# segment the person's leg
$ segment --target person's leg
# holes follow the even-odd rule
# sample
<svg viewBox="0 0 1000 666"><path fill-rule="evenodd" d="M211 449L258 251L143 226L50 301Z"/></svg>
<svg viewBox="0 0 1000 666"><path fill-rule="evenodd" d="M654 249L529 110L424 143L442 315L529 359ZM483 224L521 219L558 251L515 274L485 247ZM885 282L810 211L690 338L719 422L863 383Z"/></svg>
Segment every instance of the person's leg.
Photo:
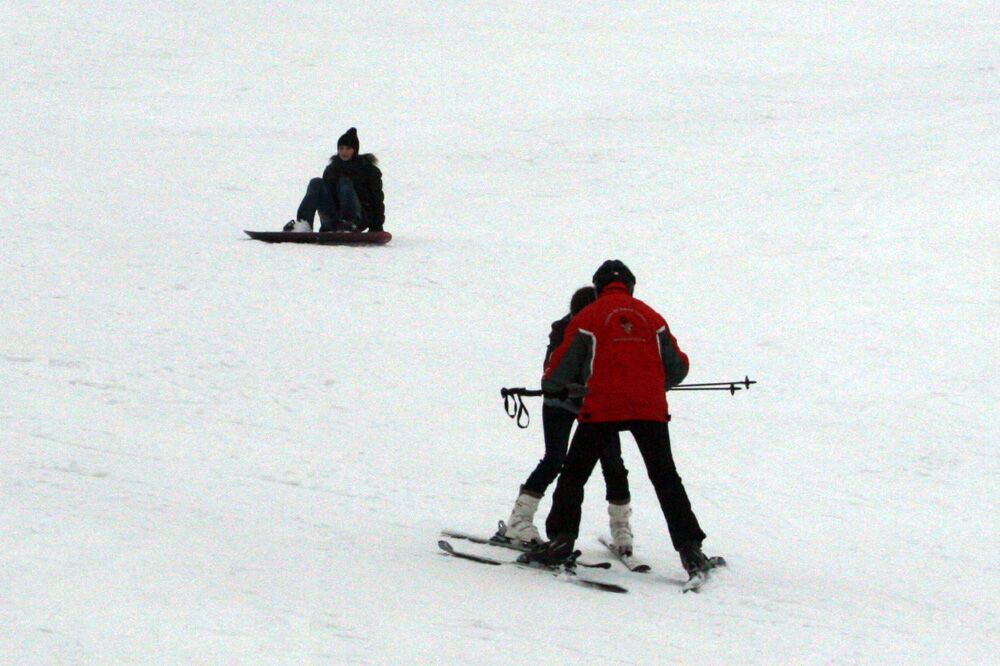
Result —
<svg viewBox="0 0 1000 666"><path fill-rule="evenodd" d="M606 485L606 499L609 503L626 504L630 501L630 490L628 482L628 472L624 465L621 454L621 440L618 432L613 432L609 440L609 444L601 454L600 459L602 471Z"/></svg>
<svg viewBox="0 0 1000 666"><path fill-rule="evenodd" d="M558 407L543 405L543 428L545 447L544 455L526 481L521 487L510 516L507 522L505 535L525 542L542 540L533 521L539 502L548 487L557 476L565 459L571 430L576 418L572 412Z"/></svg>
<svg viewBox="0 0 1000 666"><path fill-rule="evenodd" d="M348 222L358 229L363 226L362 217L362 207L358 195L350 178L343 176L337 180L337 200L339 204L339 216L340 220Z"/></svg>
<svg viewBox="0 0 1000 666"><path fill-rule="evenodd" d="M307 190L297 211L297 219L305 221L312 225L317 212L320 212L321 224L320 231L325 231L324 216L332 218L335 208L332 198L322 178L312 178L307 186Z"/></svg>
<svg viewBox="0 0 1000 666"><path fill-rule="evenodd" d="M609 439L614 430L613 426L605 423L583 423L578 426L571 443L553 494L553 505L546 522L546 532L551 540L559 536L569 537L570 547L578 535L585 485Z"/></svg>
<svg viewBox="0 0 1000 666"><path fill-rule="evenodd" d="M673 545L676 550L681 551L694 543L700 545L705 536L693 511L681 478L677 472L672 456L667 423L650 421L637 421L629 423L629 429L635 438L667 523Z"/></svg>
<svg viewBox="0 0 1000 666"><path fill-rule="evenodd" d="M568 410L558 407L543 405L542 419L545 450L544 456L539 462L524 484L523 489L531 492L541 497L558 475L566 456L569 445L570 434L577 417Z"/></svg>
<svg viewBox="0 0 1000 666"><path fill-rule="evenodd" d="M630 491L627 478L628 474L621 456L621 442L619 433L615 432L612 439L601 455L600 461L606 486L606 498L608 502L609 526L613 543L621 554L631 554L633 547L633 534L630 523L632 511L630 503Z"/></svg>

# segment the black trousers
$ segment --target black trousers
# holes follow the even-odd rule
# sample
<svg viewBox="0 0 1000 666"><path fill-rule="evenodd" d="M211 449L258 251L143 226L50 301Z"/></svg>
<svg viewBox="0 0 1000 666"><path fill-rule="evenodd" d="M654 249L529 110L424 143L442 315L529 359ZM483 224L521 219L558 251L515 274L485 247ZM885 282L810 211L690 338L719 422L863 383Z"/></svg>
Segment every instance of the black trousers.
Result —
<svg viewBox="0 0 1000 666"><path fill-rule="evenodd" d="M567 455L572 427L576 420L576 415L566 409L550 406L543 406L543 427L545 443L545 454L523 485L523 489L542 497L551 483L556 479ZM621 448L618 433L614 432L604 449L599 456L606 485L606 501L622 504L630 502L630 492L627 478L628 474L621 457Z"/></svg>
<svg viewBox="0 0 1000 666"><path fill-rule="evenodd" d="M638 446L667 524L674 549L679 550L686 543L692 541L701 542L705 537L692 508L681 479L676 470L672 456L667 423L654 421L620 421L622 422L581 423L576 430L553 495L553 505L546 522L546 532L550 539L559 534L568 534L574 538L578 538L584 492L584 487L600 456L621 431L630 431Z"/></svg>

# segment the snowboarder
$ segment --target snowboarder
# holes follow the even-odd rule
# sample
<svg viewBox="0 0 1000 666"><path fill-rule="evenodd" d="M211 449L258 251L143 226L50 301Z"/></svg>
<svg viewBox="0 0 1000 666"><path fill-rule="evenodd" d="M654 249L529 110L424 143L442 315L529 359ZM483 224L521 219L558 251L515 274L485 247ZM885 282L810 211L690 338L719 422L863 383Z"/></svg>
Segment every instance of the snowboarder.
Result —
<svg viewBox="0 0 1000 666"><path fill-rule="evenodd" d="M546 453L521 487L503 535L524 543L541 543L541 538L533 520L541 499L549 485L555 480L566 457L571 431L580 407L580 398L567 396L566 398L543 398L543 429ZM606 485L606 498L608 502L609 521L613 545L620 554L631 555L633 546L633 535L630 524L631 508L627 472L622 460L619 436L616 431L609 440L608 447L599 454ZM569 313L552 324L543 369L548 363L552 354L562 342L567 327L574 316L596 300L596 293L592 285L578 289L572 296Z"/></svg>
<svg viewBox="0 0 1000 666"><path fill-rule="evenodd" d="M634 436L663 512L674 548L678 551L683 566L692 576L711 566L700 548L705 536L694 513L672 457L667 423L669 419L665 390L683 381L690 365L663 317L643 302L633 297L635 277L625 264L617 260L607 260L595 271L593 282L598 298L569 323L564 340L551 358L542 381L542 388L548 393L566 392L574 383L585 386L578 424L553 495L553 505L545 526L550 540L530 554L533 559L547 564L558 563L571 554L578 534L585 484L603 450L609 446L617 432L628 430Z"/></svg>
<svg viewBox="0 0 1000 666"><path fill-rule="evenodd" d="M290 221L284 226L284 231L312 231L314 216L319 213L321 232L332 231L382 231L384 220L384 198L381 172L377 165L378 161L374 154L359 154L359 141L356 128L351 127L337 142L337 154L333 155L321 178L314 178L309 182L306 193L298 209L296 219Z"/></svg>

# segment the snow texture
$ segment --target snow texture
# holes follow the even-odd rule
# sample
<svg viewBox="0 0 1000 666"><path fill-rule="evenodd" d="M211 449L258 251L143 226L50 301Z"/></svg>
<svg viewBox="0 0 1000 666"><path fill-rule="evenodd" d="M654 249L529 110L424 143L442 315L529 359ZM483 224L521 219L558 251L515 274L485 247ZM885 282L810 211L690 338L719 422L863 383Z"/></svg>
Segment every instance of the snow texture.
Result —
<svg viewBox="0 0 1000 666"><path fill-rule="evenodd" d="M9 663L768 663L987 663L998 655L998 403L1000 304L1000 11L995 1L791 3L189 2L0 3L0 197L3 232L0 275L0 660ZM435 544L442 527L489 533L542 453L540 420L520 431L502 414L499 386L537 385L548 327L604 258L622 258L638 276L637 295L662 311L692 362L691 382L758 378L750 392L671 394L674 453L713 553L731 564L699 596L678 593L683 574L634 445L626 438L624 457L632 473L637 551L654 574L597 573L631 591L609 596L508 567L490 568L441 556ZM384 167L389 246L375 248L268 245L243 238L242 229L280 229L349 126ZM595 474L585 505L580 545L590 560L607 556L595 538L608 528L602 480Z"/></svg>

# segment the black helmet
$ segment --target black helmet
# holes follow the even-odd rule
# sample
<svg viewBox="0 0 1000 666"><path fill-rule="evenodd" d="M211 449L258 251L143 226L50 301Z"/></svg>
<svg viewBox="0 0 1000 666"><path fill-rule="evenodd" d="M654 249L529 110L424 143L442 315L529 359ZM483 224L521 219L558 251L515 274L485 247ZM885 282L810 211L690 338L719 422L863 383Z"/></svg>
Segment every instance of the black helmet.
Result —
<svg viewBox="0 0 1000 666"><path fill-rule="evenodd" d="M594 287L598 296L606 286L613 282L623 282L631 291L635 284L636 280L634 275L626 265L620 260L615 259L605 261L596 271L592 279Z"/></svg>

